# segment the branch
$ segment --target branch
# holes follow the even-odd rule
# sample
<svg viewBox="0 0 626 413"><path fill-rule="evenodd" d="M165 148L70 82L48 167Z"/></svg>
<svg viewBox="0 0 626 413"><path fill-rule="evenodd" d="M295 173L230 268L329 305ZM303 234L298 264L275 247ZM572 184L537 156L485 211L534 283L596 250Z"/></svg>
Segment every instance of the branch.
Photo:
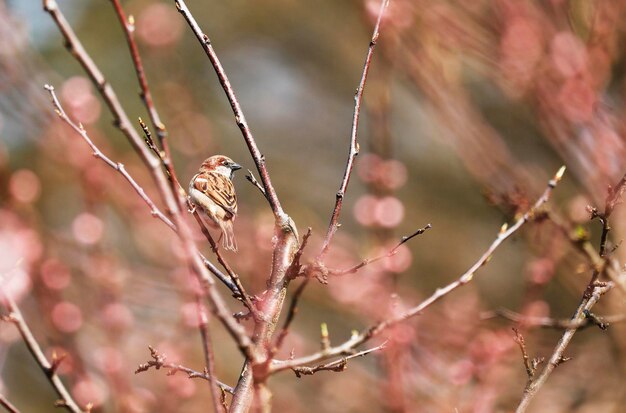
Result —
<svg viewBox="0 0 626 413"><path fill-rule="evenodd" d="M599 213L596 208L590 208L591 218L599 218L602 224L602 230L599 249L599 256L603 265L594 266L591 277L578 307L571 320L579 323L587 319L604 330L609 326L600 320L591 312L591 308L598 302L602 295L606 293L614 287L615 283L598 281L600 275L604 273L607 267L606 254L607 237L610 230L609 218L616 205L621 202L621 197L626 187L626 174L614 188L609 188L605 204L605 209L604 213ZM520 413L525 412L533 398L554 370L564 359L564 352L578 328L568 328L563 335L555 348L548 364L537 378L528 382L521 400L515 412Z"/></svg>
<svg viewBox="0 0 626 413"><path fill-rule="evenodd" d="M380 345L376 347L365 350L342 358L338 360L332 362L311 367L299 366L301 367L293 367L292 370L299 379L304 375L312 375L319 371L327 371L340 372L344 371L347 367L347 361L354 358L361 357L378 350L384 349L386 342L385 342Z"/></svg>
<svg viewBox="0 0 626 413"><path fill-rule="evenodd" d="M199 320L199 327L201 335L206 368L205 369L206 374L209 376L209 381L212 397L213 406L216 413L221 413L223 410L220 401L219 389L215 375L215 365L214 354L209 327L209 320L201 301L200 296L196 296Z"/></svg>
<svg viewBox="0 0 626 413"><path fill-rule="evenodd" d="M169 147L167 140L167 131L165 126L161 121L153 102L152 96L145 73L137 45L134 38L134 18L131 16L127 19L119 0L111 0L116 13L120 21L128 46L136 73L138 81L141 91L140 95L148 112L152 124L156 131L159 142L165 153L164 158L169 161L171 158Z"/></svg>
<svg viewBox="0 0 626 413"><path fill-rule="evenodd" d="M99 159L116 171L120 173L123 177L140 197L149 207L151 215L159 219L163 222L176 233L177 229L170 219L161 212L145 191L126 170L123 164L112 160L101 152L99 148L95 145L81 124L76 124L68 117L56 95L53 86L45 84L44 88L49 94L57 115L81 137L89 146L93 152L93 156Z"/></svg>
<svg viewBox="0 0 626 413"><path fill-rule="evenodd" d="M2 395L0 393L0 405L4 407L9 413L20 413L20 411L12 404Z"/></svg>
<svg viewBox="0 0 626 413"><path fill-rule="evenodd" d="M242 134L254 161L261 179L266 197L271 207L277 221L286 223L288 219L282 208L274 188L273 188L265 162L265 158L261 153L246 120L240 105L229 80L208 36L202 32L200 27L188 8L184 0L175 0L176 7L185 19L207 55L216 73L220 84L225 92L231 106L235 119L236 123Z"/></svg>
<svg viewBox="0 0 626 413"><path fill-rule="evenodd" d="M149 349L151 354L152 360L149 360L145 363L139 365L135 371L135 374L147 371L151 368L158 370L162 368L168 369L167 375L175 375L179 370L187 374L189 378L200 378L211 382L211 378L207 372L199 372L181 365L166 362L167 357L161 354L155 349L149 345ZM215 380L218 386L223 390L229 393L233 394L233 388L217 380Z"/></svg>
<svg viewBox="0 0 626 413"><path fill-rule="evenodd" d="M378 256L373 258L365 259L359 263L354 266L347 269L342 270L338 270L328 269L328 274L333 275L339 276L343 275L356 273L360 269L365 266L371 264L380 260L394 256L397 252L400 246L417 236L422 234L429 229L432 228L432 224L428 224L424 227L419 229L410 235L402 237L400 242L393 248L385 254Z"/></svg>
<svg viewBox="0 0 626 413"><path fill-rule="evenodd" d="M208 274L204 259L200 257L199 252L193 243L189 229L181 218L180 213L176 212L174 216L178 221L179 225L173 224L169 227L178 233L186 249L189 253L188 259L190 263L206 291L212 305L212 309L215 314L225 326L231 335L237 342L238 346L245 355L251 356L250 345L250 339L246 335L244 330L231 315L221 297L214 287L214 282ZM96 157L102 160L108 165L121 172L132 186L140 189L139 194L145 193L132 177L126 173L122 164L113 162L100 151L93 143L84 129L81 125L77 125L67 116L56 95L52 86L46 85L46 90L49 92L57 113L61 118L64 121L80 134L93 150ZM146 195L144 199L149 201L152 206L153 204ZM181 228L185 232L176 231ZM167 219L162 213L163 218Z"/></svg>
<svg viewBox="0 0 626 413"><path fill-rule="evenodd" d="M20 310L11 297L0 289L4 304L9 312L8 316L4 317L4 320L11 322L16 326L23 340L29 351L45 375L52 385L57 395L60 399L55 402L55 406L64 408L68 411L74 413L85 413L74 400L56 372L59 364L58 362L49 362L25 321Z"/></svg>
<svg viewBox="0 0 626 413"><path fill-rule="evenodd" d="M213 252L214 252L219 262L229 275L232 282L236 286L235 297L243 302L253 316L256 321L262 318L242 284L239 277L225 260L221 254L218 245L216 244L206 226L202 220L196 209L194 209L193 214L202 232L210 244Z"/></svg>
<svg viewBox="0 0 626 413"><path fill-rule="evenodd" d="M566 330L553 352L548 363L537 377L529 381L524 391L524 394L516 410L516 413L522 413L526 411L531 401L537 393L540 388L544 385L550 375L558 365L567 360L564 356L565 350L572 339L578 328L574 327ZM589 312L593 306L597 303L601 296L613 288L613 283L598 283L593 287L593 291L589 299L583 298L571 320L575 322L580 322L586 317L584 312Z"/></svg>
<svg viewBox="0 0 626 413"><path fill-rule="evenodd" d="M545 360L542 358L537 358L530 360L526 349L524 337L517 328L513 328L515 335L514 341L519 345L529 381L531 381L535 374L538 365Z"/></svg>
<svg viewBox="0 0 626 413"><path fill-rule="evenodd" d="M546 189L533 206L510 227L503 225L497 237L478 260L464 273L455 281L442 288L438 289L428 298L402 314L379 323L360 333L355 334L347 341L340 345L303 357L290 360L274 360L269 371L273 373L312 363L335 356L351 353L354 349L392 326L405 321L417 315L443 297L460 287L464 286L472 280L477 270L487 263L495 251L505 240L509 238L534 216L538 209L549 200L552 191L561 179L565 171L565 167L561 167L554 177L550 180Z"/></svg>
<svg viewBox="0 0 626 413"><path fill-rule="evenodd" d="M560 329L571 329L575 328L580 329L588 327L598 323L594 322L588 317L581 320L563 319L556 319L548 317L537 317L527 316L510 310L505 308L500 308L489 314L484 314L482 318L487 319L498 316L511 321L521 324L525 326ZM626 321L626 314L616 314L602 317L601 324L605 326L614 323ZM597 319L597 316L593 316Z"/></svg>
<svg viewBox="0 0 626 413"><path fill-rule="evenodd" d="M333 237L339 225L338 220L342 207L344 198L349 182L355 159L359 152L359 146L357 139L362 99L365 86L374 50L379 37L379 31L382 19L390 0L382 0L376 23L373 32L366 56L360 81L354 98L355 102L352 124L349 153L343 177L338 191L336 194L336 200L325 239L317 261L321 261L324 256L327 252Z"/></svg>

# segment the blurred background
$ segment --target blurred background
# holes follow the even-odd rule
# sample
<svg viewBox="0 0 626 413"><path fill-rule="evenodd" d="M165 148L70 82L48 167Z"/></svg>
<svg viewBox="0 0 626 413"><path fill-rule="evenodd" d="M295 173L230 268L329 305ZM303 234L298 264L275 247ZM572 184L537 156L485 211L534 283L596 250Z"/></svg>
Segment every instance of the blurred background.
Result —
<svg viewBox="0 0 626 413"><path fill-rule="evenodd" d="M343 269L388 250L404 236L431 222L433 228L400 248L398 254L349 275L308 286L280 358L318 351L320 323L328 323L331 343L339 344L357 330L411 306L467 270L495 238L501 225L532 204L562 163L569 167L549 206L597 246L601 225L590 221L586 205L603 207L609 184L616 184L626 171L624 128L624 0L519 1L513 0L393 0L384 19L366 90L359 140L361 149L327 265ZM79 404L93 403L97 412L190 412L204 410L211 397L207 383L154 370L135 375L135 367L149 359L149 344L173 361L201 371L203 367L193 278L181 262L181 249L171 231L155 218L119 174L94 159L85 143L57 119L42 84L53 84L70 117L83 124L95 143L113 160L122 162L155 200L159 199L147 172L113 121L93 84L64 47L61 35L39 1L0 0L0 267L3 291L15 299L46 354L68 354L59 371ZM452 293L413 320L388 332L389 345L385 352L350 361L345 373L323 372L298 379L288 371L270 381L276 412L508 412L518 406L527 378L511 328L515 323L492 316L501 307L527 315L568 318L577 306L590 275L589 264L549 220L528 225L503 246L470 284ZM317 256L347 159L354 94L379 6L379 1L188 1L188 5L211 40L233 84L284 207L303 234L308 226L314 231L304 259ZM157 109L168 128L176 172L185 183L206 157L222 152L252 171L254 166L210 63L171 1L124 0L124 10L135 17L135 32ZM574 359L558 368L529 409L535 412L622 412L626 401L626 331L618 322L605 331L590 327L577 333L566 354ZM88 51L116 91L131 120L146 116L124 35L109 0L67 0L58 4ZM240 172L235 179L240 208L235 228L240 252L226 255L251 293L262 293L271 262L273 217L265 200ZM51 411L55 395L11 323L0 323L0 391L24 413ZM211 321L219 379L234 386L242 364L241 356L217 321ZM548 357L563 332L521 325L530 355ZM624 311L624 293L615 288L594 310L599 315L621 315ZM613 246L625 232L624 208L618 207L611 220ZM198 243L208 256L211 252L198 231ZM238 302L228 299L233 312L241 310ZM623 248L613 254L623 262Z"/></svg>

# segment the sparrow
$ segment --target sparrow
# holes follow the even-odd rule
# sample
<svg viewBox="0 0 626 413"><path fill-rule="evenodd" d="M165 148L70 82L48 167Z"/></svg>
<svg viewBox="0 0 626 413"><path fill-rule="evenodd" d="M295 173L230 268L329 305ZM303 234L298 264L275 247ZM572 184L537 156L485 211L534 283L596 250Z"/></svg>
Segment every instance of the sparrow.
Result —
<svg viewBox="0 0 626 413"><path fill-rule="evenodd" d="M205 160L200 167L198 173L194 175L189 184L189 196L193 205L201 209L205 216L209 218L208 222L212 227L220 229L223 248L233 251L237 251L237 245L233 231L233 222L237 213L237 201L234 186L232 181L235 171L243 168L225 155L215 155Z"/></svg>

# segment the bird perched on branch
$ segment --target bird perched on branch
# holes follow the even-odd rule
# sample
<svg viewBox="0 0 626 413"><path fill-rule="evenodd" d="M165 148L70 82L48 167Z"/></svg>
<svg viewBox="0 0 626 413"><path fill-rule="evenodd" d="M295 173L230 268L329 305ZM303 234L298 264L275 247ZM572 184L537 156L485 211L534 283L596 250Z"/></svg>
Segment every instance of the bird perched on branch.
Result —
<svg viewBox="0 0 626 413"><path fill-rule="evenodd" d="M209 219L208 223L212 226L221 230L220 238L225 249L237 251L237 245L233 230L233 222L237 213L237 200L232 179L236 170L241 169L241 166L228 157L221 155L215 155L205 160L200 167L199 172L191 179L189 187L189 195L192 202L195 206L200 208Z"/></svg>

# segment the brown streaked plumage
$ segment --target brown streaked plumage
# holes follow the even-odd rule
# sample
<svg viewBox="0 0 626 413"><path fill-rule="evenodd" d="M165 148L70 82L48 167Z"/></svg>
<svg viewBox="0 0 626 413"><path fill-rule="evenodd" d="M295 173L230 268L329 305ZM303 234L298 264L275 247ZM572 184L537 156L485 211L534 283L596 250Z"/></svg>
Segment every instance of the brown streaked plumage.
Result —
<svg viewBox="0 0 626 413"><path fill-rule="evenodd" d="M191 179L189 187L189 196L194 205L202 210L209 219L209 224L221 230L222 243L225 249L237 251L237 245L233 231L233 222L237 213L237 199L232 179L235 171L242 167L224 155L215 155L205 160L201 166L198 173Z"/></svg>

